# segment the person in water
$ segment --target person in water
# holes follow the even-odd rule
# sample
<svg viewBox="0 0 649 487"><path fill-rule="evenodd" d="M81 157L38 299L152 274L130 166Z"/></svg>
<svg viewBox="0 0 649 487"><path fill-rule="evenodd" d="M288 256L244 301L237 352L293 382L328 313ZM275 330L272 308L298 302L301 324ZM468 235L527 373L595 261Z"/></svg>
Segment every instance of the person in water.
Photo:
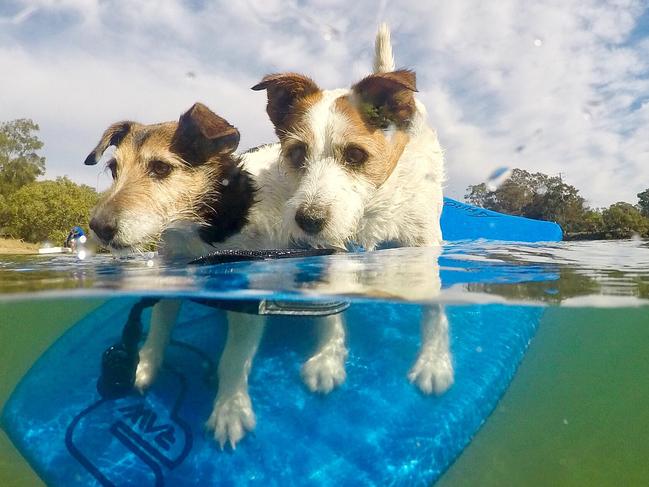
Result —
<svg viewBox="0 0 649 487"><path fill-rule="evenodd" d="M64 247L70 248L74 251L76 250L78 243L84 243L86 239L85 233L82 228L78 226L74 226L69 233L64 243Z"/></svg>

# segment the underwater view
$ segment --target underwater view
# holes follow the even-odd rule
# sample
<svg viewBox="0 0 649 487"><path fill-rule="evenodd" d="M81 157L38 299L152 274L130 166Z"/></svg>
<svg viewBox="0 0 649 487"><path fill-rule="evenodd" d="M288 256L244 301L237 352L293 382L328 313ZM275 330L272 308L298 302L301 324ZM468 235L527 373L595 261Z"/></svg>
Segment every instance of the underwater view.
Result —
<svg viewBox="0 0 649 487"><path fill-rule="evenodd" d="M396 485L431 483L438 485L641 485L648 473L645 460L649 447L644 434L649 426L646 352L649 332L649 242L641 240L521 244L480 241L447 243L443 248L407 248L358 253L247 262L204 263L176 266L161 262L154 253L119 260L107 255L0 256L0 312L2 439L0 446L0 484L33 486L43 481L59 485L123 485L125 479L147 485L178 485L178 479L192 471L192 482L275 482L383 484L388 478ZM250 392L257 423L235 446L222 448L204 426L217 386L213 372L227 333L223 309L238 312L251 306L269 317L250 375ZM120 340L132 309L144 299L184 299L159 379L143 394L131 391L120 397L102 396L99 385L104 350ZM306 314L325 308L344 317L347 339L346 377L328 394L310 391L301 368L315 345L314 324ZM449 353L451 370L433 377L431 394L422 387L427 378L409 376L425 352L426 332L419 324L430 309L445 310L448 328L436 330L436 354ZM146 335L150 310L141 315Z"/></svg>
<svg viewBox="0 0 649 487"><path fill-rule="evenodd" d="M0 323L0 487L257 486L619 487L649 486L649 4L646 0L431 1L315 0L0 0Z"/></svg>

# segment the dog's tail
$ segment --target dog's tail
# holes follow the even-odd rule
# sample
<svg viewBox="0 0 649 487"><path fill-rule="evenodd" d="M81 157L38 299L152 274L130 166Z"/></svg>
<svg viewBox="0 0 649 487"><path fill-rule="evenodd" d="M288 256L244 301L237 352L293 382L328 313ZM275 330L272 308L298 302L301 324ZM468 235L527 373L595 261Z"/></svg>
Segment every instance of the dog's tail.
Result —
<svg viewBox="0 0 649 487"><path fill-rule="evenodd" d="M391 42L390 31L387 23L381 23L376 36L375 45L374 73L381 73L390 72L395 70L395 64Z"/></svg>

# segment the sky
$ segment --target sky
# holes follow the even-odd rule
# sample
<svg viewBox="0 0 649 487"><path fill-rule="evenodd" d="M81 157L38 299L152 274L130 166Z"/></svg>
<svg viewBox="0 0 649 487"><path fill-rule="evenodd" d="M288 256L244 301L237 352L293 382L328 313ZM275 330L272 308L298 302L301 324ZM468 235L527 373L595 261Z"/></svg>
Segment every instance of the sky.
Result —
<svg viewBox="0 0 649 487"><path fill-rule="evenodd" d="M636 202L636 194L649 187L649 2L630 0L500 0L496 2L471 1L271 0L1 0L0 5L0 121L29 117L40 125L48 178L66 175L75 181L105 190L111 180L101 167L83 167L83 161L109 123L126 119L147 123L173 120L199 100L240 129L242 149L276 140L265 110L265 93L249 90L268 72L296 71L310 76L323 88L347 87L368 74L372 66L373 40L379 21L390 24L397 66L415 69L420 98L445 150L448 177L446 195L462 199L468 185L483 182L499 167L518 168L560 176L578 188L591 206L602 207L618 201Z"/></svg>

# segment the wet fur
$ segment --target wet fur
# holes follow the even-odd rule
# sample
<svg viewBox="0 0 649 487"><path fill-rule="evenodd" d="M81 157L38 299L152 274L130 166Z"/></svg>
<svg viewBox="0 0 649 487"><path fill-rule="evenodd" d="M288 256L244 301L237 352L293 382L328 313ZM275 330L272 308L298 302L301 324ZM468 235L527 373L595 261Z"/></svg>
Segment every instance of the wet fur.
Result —
<svg viewBox="0 0 649 487"><path fill-rule="evenodd" d="M116 253L137 250L152 241L158 241L163 258L185 262L220 248L273 248L281 245L279 238L281 211L276 208L287 196L281 192L283 173L277 170L279 147L269 146L238 156L233 153L238 142L238 131L202 105L195 105L177 121L146 126L132 122L118 122L107 129L97 146L86 159L86 164L95 164L109 145L117 146L110 164L116 176L113 184L93 211L94 228L109 224L115 227L114 236L103 244ZM264 326L264 318L228 312L228 337L219 365L219 388L208 424L222 448L227 442L234 448L247 431L255 427L255 417L248 391L247 378ZM136 387L143 391L153 383L160 368L181 304L179 300L162 300L154 307L148 336L140 351L140 360L136 373ZM169 174L161 178L151 171L153 161L159 161L171 167Z"/></svg>

